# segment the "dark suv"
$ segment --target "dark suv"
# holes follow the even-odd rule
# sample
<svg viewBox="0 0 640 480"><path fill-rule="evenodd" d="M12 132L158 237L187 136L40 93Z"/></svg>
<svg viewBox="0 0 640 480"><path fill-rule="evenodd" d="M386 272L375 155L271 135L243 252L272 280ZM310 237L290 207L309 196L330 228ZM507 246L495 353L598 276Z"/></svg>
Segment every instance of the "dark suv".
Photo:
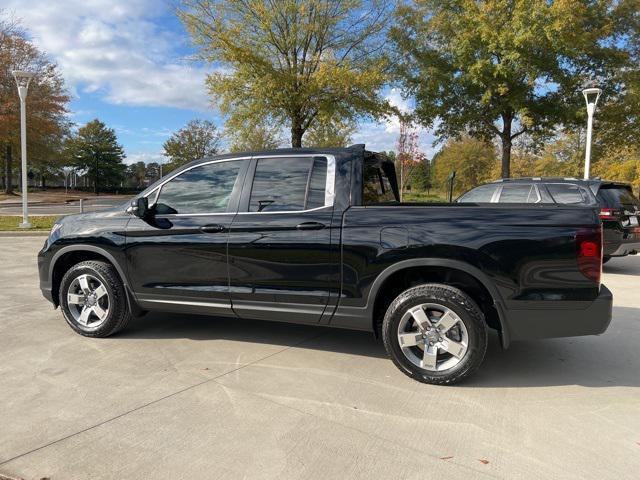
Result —
<svg viewBox="0 0 640 480"><path fill-rule="evenodd" d="M594 206L599 209L599 215L603 225L604 237L604 262L608 261L611 257L635 254L640 250L640 200L634 196L631 186L626 183L596 179L584 180L572 178L536 178L505 179L477 187L464 194L456 201L460 202L491 203L550 203Z"/></svg>

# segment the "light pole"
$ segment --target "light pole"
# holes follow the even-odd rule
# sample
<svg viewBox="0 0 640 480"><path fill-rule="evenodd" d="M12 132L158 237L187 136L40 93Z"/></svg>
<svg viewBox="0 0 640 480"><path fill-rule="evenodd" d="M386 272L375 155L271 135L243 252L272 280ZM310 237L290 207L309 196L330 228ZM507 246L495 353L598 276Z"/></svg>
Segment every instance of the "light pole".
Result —
<svg viewBox="0 0 640 480"><path fill-rule="evenodd" d="M585 156L585 162L584 179L588 180L590 176L590 162L591 146L592 132L593 118L597 102L602 92L601 88L587 88L582 91L587 105L588 120L587 133Z"/></svg>
<svg viewBox="0 0 640 480"><path fill-rule="evenodd" d="M12 72L17 84L20 101L21 125L21 156L22 180L21 185L22 201L23 219L19 226L21 228L31 228L28 217L27 186L27 171L26 118L26 100L29 84L34 75L32 72L14 70Z"/></svg>

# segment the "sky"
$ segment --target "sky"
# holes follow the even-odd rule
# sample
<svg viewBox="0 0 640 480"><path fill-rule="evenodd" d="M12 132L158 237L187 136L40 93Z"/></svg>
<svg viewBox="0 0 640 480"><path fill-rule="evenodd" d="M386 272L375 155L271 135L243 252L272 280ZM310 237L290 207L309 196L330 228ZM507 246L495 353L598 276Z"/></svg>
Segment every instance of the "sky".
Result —
<svg viewBox="0 0 640 480"><path fill-rule="evenodd" d="M80 125L97 118L114 128L127 156L125 163L166 161L162 154L162 144L175 131L194 118L212 120L221 130L225 121L211 104L204 83L207 73L214 71L212 66L193 61L195 51L185 30L175 15L169 0L3 0L4 11L19 19L34 43L58 64L72 97L70 117L75 124ZM392 119L386 121L360 123L352 143L365 143L370 150L395 150L399 129L398 120ZM386 88L382 93L393 104L407 112L411 103L402 97L398 89ZM425 130L419 130L419 147L431 158L433 136Z"/></svg>

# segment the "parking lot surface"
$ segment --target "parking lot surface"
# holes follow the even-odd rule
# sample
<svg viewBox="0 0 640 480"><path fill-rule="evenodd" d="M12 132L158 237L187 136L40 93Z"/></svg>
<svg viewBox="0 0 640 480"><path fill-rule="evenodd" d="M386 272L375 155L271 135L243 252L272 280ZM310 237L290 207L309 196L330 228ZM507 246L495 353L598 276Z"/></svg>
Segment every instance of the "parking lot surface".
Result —
<svg viewBox="0 0 640 480"><path fill-rule="evenodd" d="M603 336L517 342L504 352L492 335L486 359L477 374L460 386L442 387L420 384L399 373L371 334L313 327L167 314L151 314L133 322L125 332L108 339L88 339L75 334L39 292L35 257L45 238L0 238L0 474L28 479L187 479L290 478L321 479L539 478L602 479L637 478L640 467L640 257L614 259L605 266L604 282L614 293L614 319Z"/></svg>

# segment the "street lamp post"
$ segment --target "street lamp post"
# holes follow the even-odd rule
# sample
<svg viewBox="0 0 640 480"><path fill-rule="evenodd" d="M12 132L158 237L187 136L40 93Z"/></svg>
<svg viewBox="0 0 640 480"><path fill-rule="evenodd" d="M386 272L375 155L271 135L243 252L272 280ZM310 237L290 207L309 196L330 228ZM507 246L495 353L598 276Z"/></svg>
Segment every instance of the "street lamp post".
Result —
<svg viewBox="0 0 640 480"><path fill-rule="evenodd" d="M585 156L584 180L588 180L590 176L590 162L591 146L592 132L593 118L595 111L596 105L601 94L602 90L598 88L587 88L582 91L587 105L588 120L587 133Z"/></svg>
<svg viewBox="0 0 640 480"><path fill-rule="evenodd" d="M28 217L27 184L27 171L26 118L26 100L29 84L34 75L32 72L20 71L16 70L12 72L17 84L20 101L21 127L21 159L22 179L21 183L22 203L23 219L19 226L21 228L31 228Z"/></svg>

